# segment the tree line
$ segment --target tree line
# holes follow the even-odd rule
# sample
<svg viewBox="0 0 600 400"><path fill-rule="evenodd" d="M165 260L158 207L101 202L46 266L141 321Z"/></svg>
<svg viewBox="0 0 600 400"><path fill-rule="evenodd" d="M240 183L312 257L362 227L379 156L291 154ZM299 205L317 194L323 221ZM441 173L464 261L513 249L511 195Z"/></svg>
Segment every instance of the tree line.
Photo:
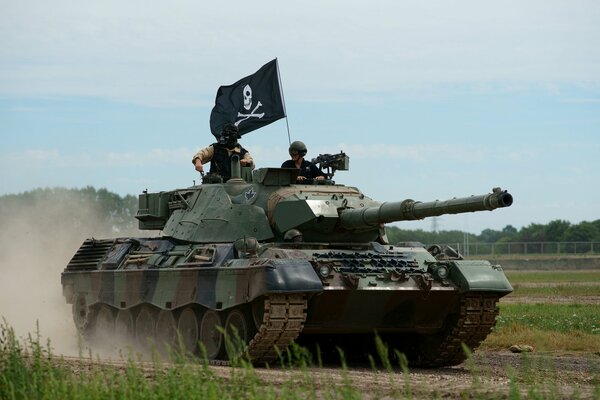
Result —
<svg viewBox="0 0 600 400"><path fill-rule="evenodd" d="M485 229L478 235L455 230L448 231L430 232L419 230L404 230L394 226L387 226L386 231L389 242L393 244L410 241L417 241L425 244L442 243L461 243L465 241L465 236L469 243L489 243L487 244L514 242L591 242L600 241L600 219L591 222L583 221L577 224L573 224L565 220L554 220L546 224L531 223L527 226L518 229L511 225L507 225L501 230Z"/></svg>

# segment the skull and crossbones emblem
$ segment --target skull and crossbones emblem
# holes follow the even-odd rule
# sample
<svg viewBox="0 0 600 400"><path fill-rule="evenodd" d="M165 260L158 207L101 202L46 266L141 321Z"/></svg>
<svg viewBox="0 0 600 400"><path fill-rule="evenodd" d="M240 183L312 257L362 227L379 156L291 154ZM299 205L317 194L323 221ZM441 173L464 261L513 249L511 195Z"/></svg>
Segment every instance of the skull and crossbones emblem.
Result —
<svg viewBox="0 0 600 400"><path fill-rule="evenodd" d="M258 101L255 107L250 111L252 107L252 88L248 83L243 89L242 93L243 95L243 105L244 109L251 112L246 114L238 112L237 118L242 118L235 122L234 126L239 126L240 123L245 121L250 118L256 118L260 119L264 117L265 113L256 113L257 109L262 106L262 102Z"/></svg>

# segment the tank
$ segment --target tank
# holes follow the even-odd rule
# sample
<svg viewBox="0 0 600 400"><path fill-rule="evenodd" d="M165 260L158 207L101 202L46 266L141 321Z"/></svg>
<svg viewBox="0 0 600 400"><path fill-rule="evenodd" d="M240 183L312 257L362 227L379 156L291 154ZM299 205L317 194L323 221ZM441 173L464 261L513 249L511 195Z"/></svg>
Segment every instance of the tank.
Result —
<svg viewBox="0 0 600 400"><path fill-rule="evenodd" d="M336 184L331 179L336 169L348 169L349 157L343 154L323 155L315 160L328 170L328 180L296 184L297 169L263 168L248 172L235 158L232 163L232 178L224 184L207 175L203 183L182 189L151 193L144 191L139 197L138 221L141 230L162 231L161 236L86 239L61 274L64 297L72 305L74 324L87 340L122 337L137 345L179 346L191 353L201 354L211 360L224 360L244 354L256 363L273 362L292 341L311 347L317 345L324 355L342 348L347 358L360 358L373 351L375 333L391 348L404 353L412 366L452 366L465 360L462 343L474 350L495 326L499 299L513 291L501 267L484 260L466 260L455 250L435 245L426 248L419 243L389 244L385 232L385 223L467 212L488 211L512 205L512 195L496 187L488 194L438 201L422 202L409 199L381 203L368 197L355 187Z"/></svg>

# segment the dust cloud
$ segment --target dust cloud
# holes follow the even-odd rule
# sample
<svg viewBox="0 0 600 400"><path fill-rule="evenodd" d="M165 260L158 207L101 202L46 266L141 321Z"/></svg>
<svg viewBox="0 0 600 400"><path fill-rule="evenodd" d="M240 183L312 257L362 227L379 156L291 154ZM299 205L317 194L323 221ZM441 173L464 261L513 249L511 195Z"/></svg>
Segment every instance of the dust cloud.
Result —
<svg viewBox="0 0 600 400"><path fill-rule="evenodd" d="M0 205L0 314L15 331L17 336L25 338L29 333L35 334L37 321L44 345L49 338L54 353L76 356L80 351L78 338L71 315L71 305L67 304L62 294L61 273L82 242L87 238L103 238L129 235L125 232L116 233L97 203L93 205L78 193L65 190L50 190L50 194L31 197L23 201L18 198L11 202L3 201Z"/></svg>

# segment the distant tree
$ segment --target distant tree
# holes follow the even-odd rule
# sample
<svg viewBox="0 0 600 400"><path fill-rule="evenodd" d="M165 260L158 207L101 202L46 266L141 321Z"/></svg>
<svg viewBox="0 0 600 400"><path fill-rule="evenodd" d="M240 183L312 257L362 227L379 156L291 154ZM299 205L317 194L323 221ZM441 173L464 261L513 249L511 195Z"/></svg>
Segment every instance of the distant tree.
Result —
<svg viewBox="0 0 600 400"><path fill-rule="evenodd" d="M546 226L541 224L533 223L521 229L518 234L518 241L531 242L539 242L546 241Z"/></svg>
<svg viewBox="0 0 600 400"><path fill-rule="evenodd" d="M590 223L596 228L597 234L594 238L594 241L600 241L600 219L593 221Z"/></svg>
<svg viewBox="0 0 600 400"><path fill-rule="evenodd" d="M478 240L482 242L489 243L494 243L496 242L503 236L503 232L490 229L484 229L478 237Z"/></svg>
<svg viewBox="0 0 600 400"><path fill-rule="evenodd" d="M426 245L437 244L450 244L463 243L465 236L464 232L455 230L449 231L430 232L421 230L403 230L395 226L386 226L386 231L390 244L396 244L400 242L420 242ZM473 243L478 240L476 235L472 234L468 234L468 240Z"/></svg>
<svg viewBox="0 0 600 400"><path fill-rule="evenodd" d="M576 225L570 226L566 231L564 235L564 240L572 242L579 241L592 241L599 236L598 229L594 223L583 221Z"/></svg>
<svg viewBox="0 0 600 400"><path fill-rule="evenodd" d="M432 232L426 232L422 230L403 230L395 226L386 226L386 232L388 239L389 243L394 244L401 242L414 241L418 241L424 243L431 237Z"/></svg>
<svg viewBox="0 0 600 400"><path fill-rule="evenodd" d="M502 231L503 235L503 237L511 238L515 238L517 236L518 232L518 230L514 227L512 225L508 225L504 227Z"/></svg>
<svg viewBox="0 0 600 400"><path fill-rule="evenodd" d="M570 227L571 223L567 221L563 220L552 220L547 226L545 230L546 234L546 241L563 241L565 234Z"/></svg>

